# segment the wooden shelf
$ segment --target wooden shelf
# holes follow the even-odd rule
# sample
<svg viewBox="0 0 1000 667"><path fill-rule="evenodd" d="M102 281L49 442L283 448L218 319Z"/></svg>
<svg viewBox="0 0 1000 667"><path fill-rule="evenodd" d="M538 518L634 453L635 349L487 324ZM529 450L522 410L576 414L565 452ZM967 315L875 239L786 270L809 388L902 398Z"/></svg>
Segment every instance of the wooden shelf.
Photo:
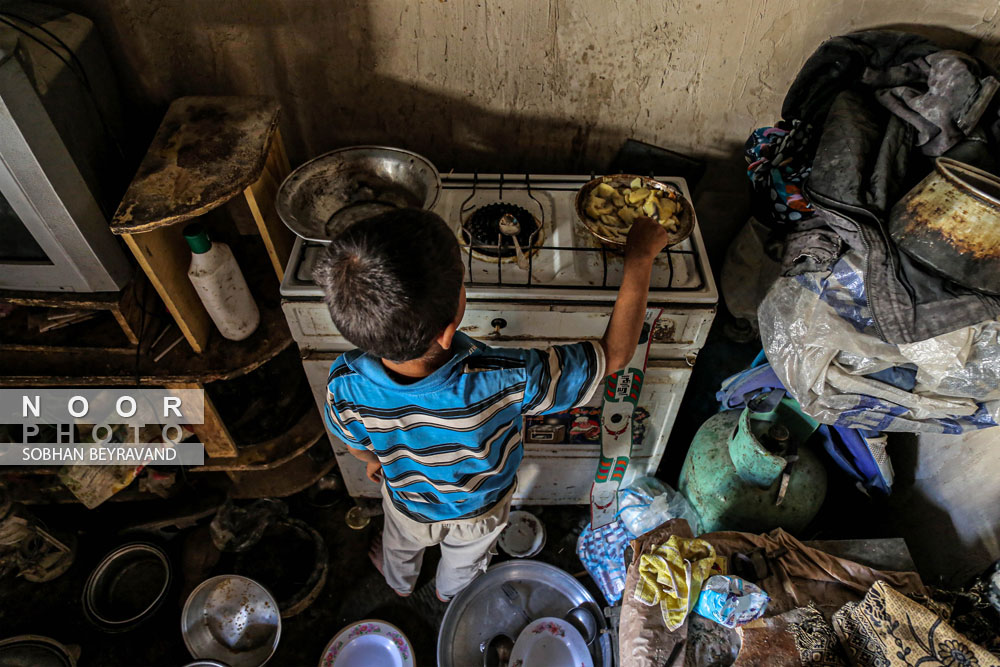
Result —
<svg viewBox="0 0 1000 667"><path fill-rule="evenodd" d="M293 241L291 232L279 221L273 202L281 182L290 169L277 128L279 106L271 99L255 97L183 97L172 102L138 171L112 220L111 231L121 236L165 304L187 342L196 353L206 352L214 325L186 274L191 255L183 236L183 224L200 217L223 212L242 233L259 233L266 249L269 263L280 283Z"/></svg>
<svg viewBox="0 0 1000 667"><path fill-rule="evenodd" d="M262 471L276 469L305 453L325 435L325 426L317 411L310 405L296 425L283 434L270 440L252 445L239 445L237 457L215 457L206 459L206 464L192 469L193 472L238 471Z"/></svg>
<svg viewBox="0 0 1000 667"><path fill-rule="evenodd" d="M128 342L133 346L139 344L139 335L143 313L141 305L149 288L148 283L140 273L138 278L132 281L119 292L106 292L85 294L64 292L39 292L0 290L0 302L24 307L87 311L106 311L112 316Z"/></svg>
<svg viewBox="0 0 1000 667"><path fill-rule="evenodd" d="M233 483L229 494L236 499L244 499L269 497L286 497L307 489L332 470L336 462L332 455L330 460L320 463L313 461L308 455L304 454L275 469L260 471L247 471L230 473Z"/></svg>
<svg viewBox="0 0 1000 667"><path fill-rule="evenodd" d="M144 158L111 223L112 232L120 235L141 233L187 221L220 206L241 193L258 179L265 166L278 120L279 106L273 99L255 97L190 96L177 99L170 106Z"/></svg>
<svg viewBox="0 0 1000 667"><path fill-rule="evenodd" d="M183 383L202 383L230 379L253 371L287 348L293 342L283 314L278 305L267 306L260 302L261 323L257 331L244 341L233 342L216 335L204 354L197 355L179 345L157 363L152 356L144 351L137 357L135 349L101 349L77 347L54 347L20 344L0 345L0 386L14 387L21 386L48 387L65 386L161 386Z"/></svg>

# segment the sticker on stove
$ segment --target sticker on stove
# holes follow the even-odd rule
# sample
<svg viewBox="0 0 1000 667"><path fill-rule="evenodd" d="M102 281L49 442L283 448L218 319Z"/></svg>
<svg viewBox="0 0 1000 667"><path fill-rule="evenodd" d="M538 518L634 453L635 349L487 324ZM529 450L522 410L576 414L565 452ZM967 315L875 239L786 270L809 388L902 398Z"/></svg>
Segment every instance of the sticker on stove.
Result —
<svg viewBox="0 0 1000 667"><path fill-rule="evenodd" d="M635 352L625 369L613 372L605 378L605 388L600 416L601 453L591 492L591 525L595 529L610 523L617 517L617 491L626 475L631 456L632 445L638 433L640 437L645 431L644 423L649 412L637 408L642 388L649 350L652 340L651 334L662 311L658 309L647 309L641 335ZM639 422L640 428L633 428L633 421Z"/></svg>

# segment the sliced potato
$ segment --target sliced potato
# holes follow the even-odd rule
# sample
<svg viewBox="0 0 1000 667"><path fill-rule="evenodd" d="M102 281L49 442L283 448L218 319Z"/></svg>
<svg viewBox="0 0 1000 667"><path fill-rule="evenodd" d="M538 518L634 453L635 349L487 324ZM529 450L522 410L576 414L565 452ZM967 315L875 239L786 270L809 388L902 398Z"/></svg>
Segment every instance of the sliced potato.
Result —
<svg viewBox="0 0 1000 667"><path fill-rule="evenodd" d="M629 227L633 224L635 219L638 215L637 209L630 207L623 207L618 210L617 214L620 219Z"/></svg>
<svg viewBox="0 0 1000 667"><path fill-rule="evenodd" d="M608 183L601 182L590 192L585 205L585 212L592 221L594 231L614 242L624 242L631 227L637 218L643 216L655 219L669 232L676 232L680 226L678 216L681 211L680 203L671 198L667 192L654 188L645 187L641 178L636 177L626 186L613 186Z"/></svg>
<svg viewBox="0 0 1000 667"><path fill-rule="evenodd" d="M604 199L593 194L591 194L588 198L585 210L588 215L595 219L602 215L614 213L614 206Z"/></svg>
<svg viewBox="0 0 1000 667"><path fill-rule="evenodd" d="M596 186L593 192L598 196L606 199L610 197L617 192L614 187L606 183L601 183Z"/></svg>
<svg viewBox="0 0 1000 667"><path fill-rule="evenodd" d="M629 203L635 204L643 201L649 196L650 192L647 188L640 188L636 190L633 190L628 194L626 198Z"/></svg>
<svg viewBox="0 0 1000 667"><path fill-rule="evenodd" d="M675 215L678 211L677 203L673 200L666 197L662 197L657 202L660 215L660 219L667 219Z"/></svg>

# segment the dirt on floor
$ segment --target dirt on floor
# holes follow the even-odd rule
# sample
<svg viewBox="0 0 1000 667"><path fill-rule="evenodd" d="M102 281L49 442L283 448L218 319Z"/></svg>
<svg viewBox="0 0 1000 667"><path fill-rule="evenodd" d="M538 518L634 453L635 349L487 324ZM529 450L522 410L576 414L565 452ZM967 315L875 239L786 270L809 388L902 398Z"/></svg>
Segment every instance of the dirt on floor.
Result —
<svg viewBox="0 0 1000 667"><path fill-rule="evenodd" d="M32 511L53 526L73 525L81 545L75 563L66 574L51 582L40 584L9 578L0 581L0 635L39 634L81 648L79 667L179 667L191 661L180 632L181 609L187 592L209 576L237 571L273 582L278 599L293 594L304 583L312 569L312 545L277 534L267 534L253 551L253 559L214 552L207 528L208 518L191 528L159 534L119 532L143 520L147 503L132 503L132 507L111 503L91 512L72 506L32 507ZM382 619L400 627L413 644L418 666L436 665L436 636L447 605L436 600L433 575L440 555L436 549L428 550L416 592L406 599L394 595L367 557L369 542L374 532L381 529L381 516L361 531L349 530L343 518L353 502L342 496L332 508L313 507L305 493L287 499L290 516L305 521L322 535L329 555L328 578L315 602L299 615L283 620L279 648L269 664L278 667L304 667L318 665L325 646L345 625L365 619ZM133 539L153 540L165 547L174 564L177 581L166 603L151 619L130 632L110 635L93 627L82 614L81 595L86 578L98 561L116 545ZM587 509L579 506L529 508L545 522L549 538L542 553L536 558L556 565L577 576L603 604L601 596L575 556L576 539L589 518Z"/></svg>

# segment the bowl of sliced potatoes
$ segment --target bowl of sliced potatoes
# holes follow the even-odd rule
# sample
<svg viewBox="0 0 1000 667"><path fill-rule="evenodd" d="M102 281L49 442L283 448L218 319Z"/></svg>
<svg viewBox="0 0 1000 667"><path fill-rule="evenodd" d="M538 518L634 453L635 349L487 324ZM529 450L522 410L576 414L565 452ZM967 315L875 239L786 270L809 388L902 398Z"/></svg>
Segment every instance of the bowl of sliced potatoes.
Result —
<svg viewBox="0 0 1000 667"><path fill-rule="evenodd" d="M692 206L675 187L647 177L623 174L601 176L585 184L577 193L575 204L578 217L586 229L603 244L618 247L624 247L630 228L637 217L648 217L654 219L668 232L669 238L667 246L673 246L688 238L693 229L694 219Z"/></svg>

